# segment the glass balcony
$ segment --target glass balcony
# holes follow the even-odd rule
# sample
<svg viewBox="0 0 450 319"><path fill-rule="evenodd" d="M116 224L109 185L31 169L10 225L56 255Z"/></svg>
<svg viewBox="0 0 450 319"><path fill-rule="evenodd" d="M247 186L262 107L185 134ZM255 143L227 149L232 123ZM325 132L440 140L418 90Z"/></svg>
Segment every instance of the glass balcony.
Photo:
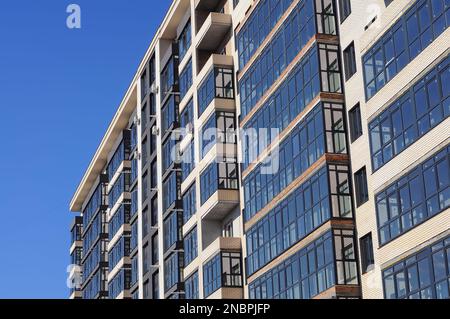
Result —
<svg viewBox="0 0 450 319"><path fill-rule="evenodd" d="M243 298L243 282L242 257L240 252L235 252L221 251L204 264L203 269L203 280L204 298L215 299L220 299Z"/></svg>
<svg viewBox="0 0 450 319"><path fill-rule="evenodd" d="M213 56L212 58L206 65L210 67L209 71L208 71L198 89L198 113L200 117L208 107L214 99L234 100L235 96L233 74L233 68L228 66L220 66L213 62L220 62L218 56ZM235 107L233 102L232 107L228 109L231 111L235 111ZM226 58L221 60L227 60Z"/></svg>
<svg viewBox="0 0 450 319"><path fill-rule="evenodd" d="M235 159L227 159L218 163L214 161L201 173L200 180L202 218L207 219L219 220L223 219L230 210L239 204L238 171L238 165Z"/></svg>

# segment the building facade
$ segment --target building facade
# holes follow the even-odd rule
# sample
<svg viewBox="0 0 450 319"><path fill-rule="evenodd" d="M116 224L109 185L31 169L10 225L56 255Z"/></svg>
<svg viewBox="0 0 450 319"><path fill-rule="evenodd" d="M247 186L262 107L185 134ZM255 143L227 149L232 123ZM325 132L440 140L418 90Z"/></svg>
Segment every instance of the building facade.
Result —
<svg viewBox="0 0 450 319"><path fill-rule="evenodd" d="M342 0L174 0L70 203L70 211L77 213L71 228L71 298L200 299L243 298L248 299L389 298L449 298L450 282L450 85L450 30L450 2L443 0L376 0L364 1Z"/></svg>

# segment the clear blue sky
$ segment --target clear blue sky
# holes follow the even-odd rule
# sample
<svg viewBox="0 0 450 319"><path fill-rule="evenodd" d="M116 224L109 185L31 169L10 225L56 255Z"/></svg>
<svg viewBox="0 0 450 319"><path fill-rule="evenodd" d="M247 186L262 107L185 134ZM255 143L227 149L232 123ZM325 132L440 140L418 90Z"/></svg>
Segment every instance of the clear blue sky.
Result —
<svg viewBox="0 0 450 319"><path fill-rule="evenodd" d="M70 243L69 227L72 215L68 211L69 201L128 86L136 69L171 1L167 0L73 0L69 1L57 0L17 0L2 2L0 13L0 127L1 148L0 155L0 298L68 298L66 267L69 263L68 251ZM71 3L80 4L82 12L82 30L69 30L66 26L66 7Z"/></svg>

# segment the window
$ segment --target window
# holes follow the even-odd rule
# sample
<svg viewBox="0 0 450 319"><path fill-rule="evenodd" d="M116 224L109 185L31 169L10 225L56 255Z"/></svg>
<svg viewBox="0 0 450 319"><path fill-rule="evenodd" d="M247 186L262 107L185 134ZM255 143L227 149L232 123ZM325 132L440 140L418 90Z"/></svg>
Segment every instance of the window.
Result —
<svg viewBox="0 0 450 319"><path fill-rule="evenodd" d="M140 83L141 87L141 100L144 100L149 90L148 91L149 85L149 80L148 75L146 71L145 70L141 77Z"/></svg>
<svg viewBox="0 0 450 319"><path fill-rule="evenodd" d="M142 149L142 162L141 167L143 168L147 165L148 155L148 147L147 138L144 138L144 139L141 145Z"/></svg>
<svg viewBox="0 0 450 319"><path fill-rule="evenodd" d="M372 240L372 233L369 233L360 239L361 261L362 268L362 272L365 273L371 270L374 263L373 243Z"/></svg>
<svg viewBox="0 0 450 319"><path fill-rule="evenodd" d="M180 100L182 100L185 96L187 92L190 88L192 85L192 60L189 60L183 70L181 71L179 80Z"/></svg>
<svg viewBox="0 0 450 319"><path fill-rule="evenodd" d="M131 162L131 184L134 184L136 181L138 177L138 160L137 158L133 158Z"/></svg>
<svg viewBox="0 0 450 319"><path fill-rule="evenodd" d="M226 223L223 228L223 237L225 237L229 238L233 237L233 221L229 221L231 222Z"/></svg>
<svg viewBox="0 0 450 319"><path fill-rule="evenodd" d="M142 238L144 238L148 235L149 231L149 220L150 216L149 215L148 206L147 206L143 209L142 214Z"/></svg>
<svg viewBox="0 0 450 319"><path fill-rule="evenodd" d="M344 50L343 54L344 56L344 60L345 74L346 80L349 80L357 71L355 53L354 41Z"/></svg>
<svg viewBox="0 0 450 319"><path fill-rule="evenodd" d="M179 96L173 95L172 95L170 97L163 107L161 113L161 121L162 129L161 131L163 136L178 120L178 110Z"/></svg>
<svg viewBox="0 0 450 319"><path fill-rule="evenodd" d="M387 299L449 299L450 272L448 270L448 265L450 265L450 236L429 246L397 263L391 267L383 270L384 297Z"/></svg>
<svg viewBox="0 0 450 319"><path fill-rule="evenodd" d="M152 276L152 299L159 299L159 273L157 270Z"/></svg>
<svg viewBox="0 0 450 319"><path fill-rule="evenodd" d="M224 159L218 163L214 162L209 165L201 174L200 178L201 198L201 206L219 189L231 189L238 190L238 168L236 159L229 159Z"/></svg>
<svg viewBox="0 0 450 319"><path fill-rule="evenodd" d="M416 83L402 96L394 102L382 113L369 123L369 129L373 170L376 171L391 160L409 146L450 116L450 92L448 82L450 78L450 57L447 57L436 67Z"/></svg>
<svg viewBox="0 0 450 319"><path fill-rule="evenodd" d="M408 231L413 227L422 223L448 208L450 205L450 179L449 175L450 167L450 148L448 146L417 166L411 169L410 172L400 178L375 196L379 236L380 245L384 245L402 234Z"/></svg>
<svg viewBox="0 0 450 319"><path fill-rule="evenodd" d="M450 10L450 6L444 6L443 2L439 0L426 0L422 1L415 1L409 10L404 13L401 17L368 51L363 57L365 89L366 93L366 99L369 100L406 66L410 62L416 57L448 27L450 21L448 18Z"/></svg>
<svg viewBox="0 0 450 319"><path fill-rule="evenodd" d="M132 225L131 223L131 235L130 246L130 250L132 251L136 249L138 244L138 224L136 220Z"/></svg>
<svg viewBox="0 0 450 319"><path fill-rule="evenodd" d="M152 162L151 167L151 173L150 188L155 189L157 188L158 180L157 163L156 159L155 161Z"/></svg>
<svg viewBox="0 0 450 319"><path fill-rule="evenodd" d="M131 209L130 213L131 213L130 219L135 216L135 215L138 211L138 192L136 188L131 191ZM144 191L144 188L143 189Z"/></svg>
<svg viewBox="0 0 450 319"><path fill-rule="evenodd" d="M368 189L366 171L366 167L364 167L357 171L354 176L355 184L355 188L356 202L358 207L368 201Z"/></svg>
<svg viewBox="0 0 450 319"><path fill-rule="evenodd" d="M143 135L147 127L149 117L148 113L148 109L147 104L146 102L143 107L141 109L141 135Z"/></svg>
<svg viewBox="0 0 450 319"><path fill-rule="evenodd" d="M177 135L178 134L172 133L168 138L162 145L162 168L163 174L174 164L178 164L180 160L178 157L179 151L179 141Z"/></svg>
<svg viewBox="0 0 450 319"><path fill-rule="evenodd" d="M152 236L152 265L158 265L159 257L159 249L158 238L158 234L156 234Z"/></svg>
<svg viewBox="0 0 450 319"><path fill-rule="evenodd" d="M182 177L182 181L184 181L194 169L196 164L195 161L195 153L194 139L192 139L188 146L185 149L181 155L181 161Z"/></svg>
<svg viewBox="0 0 450 319"><path fill-rule="evenodd" d="M142 255L143 253L143 273L144 275L149 272L150 268L150 264L151 262L150 258L151 254L151 247L148 243L143 246L143 250Z"/></svg>
<svg viewBox="0 0 450 319"><path fill-rule="evenodd" d="M351 1L349 0L339 0L339 5L340 21L341 23L345 21L347 17L351 14Z"/></svg>
<svg viewBox="0 0 450 319"><path fill-rule="evenodd" d="M108 288L109 298L114 299L118 297L122 291L130 289L131 279L131 269L122 269L110 282L108 286Z"/></svg>
<svg viewBox="0 0 450 319"><path fill-rule="evenodd" d="M199 299L198 274L197 270L195 273L185 280L185 298L188 300Z"/></svg>
<svg viewBox="0 0 450 319"><path fill-rule="evenodd" d="M142 203L143 205L146 201L148 197L148 174L146 170L144 174L142 177L142 191L143 189L142 196ZM136 200L137 198L137 190L136 192Z"/></svg>
<svg viewBox="0 0 450 319"><path fill-rule="evenodd" d="M196 185L195 183L191 186L190 186L183 196L183 220L185 224L195 213L196 211Z"/></svg>
<svg viewBox="0 0 450 319"><path fill-rule="evenodd" d="M349 112L349 120L350 134L351 142L353 142L357 140L363 133L362 125L361 120L361 116L360 105L359 103L353 107Z"/></svg>
<svg viewBox="0 0 450 319"><path fill-rule="evenodd" d="M355 258L354 247L354 236L352 231L335 230L334 233L330 232L325 234L275 267L260 276L249 284L249 299L310 299L336 285L358 284L357 275L357 262ZM333 246L333 236L335 244Z"/></svg>
<svg viewBox="0 0 450 319"><path fill-rule="evenodd" d="M130 220L130 205L128 205L122 204L120 207L114 214L110 219L109 224L108 222L109 228L109 240L111 241L119 230L124 224L128 224ZM81 234L80 235L79 240L81 240Z"/></svg>
<svg viewBox="0 0 450 319"><path fill-rule="evenodd" d="M108 174L109 181L111 181L118 170L120 166L124 160L128 160L131 151L130 148L130 135L129 131L124 131L124 136L123 140L118 147L108 164L107 170Z"/></svg>
<svg viewBox="0 0 450 319"><path fill-rule="evenodd" d="M175 85L176 83L175 70L175 65L173 57L167 62L167 63L165 67L163 69L161 73L161 101L165 101L164 100L168 94L172 91L174 83Z"/></svg>
<svg viewBox="0 0 450 319"><path fill-rule="evenodd" d="M155 197L151 199L151 225L153 226L157 225L158 221L158 198L156 195Z"/></svg>
<svg viewBox="0 0 450 319"><path fill-rule="evenodd" d="M180 115L180 124L181 128L185 128L185 130L189 123L193 124L193 116L194 118L193 109L193 100L191 99L184 108Z"/></svg>
<svg viewBox="0 0 450 319"><path fill-rule="evenodd" d="M138 255L136 254L131 260L131 286L134 286L138 281L139 263Z"/></svg>
<svg viewBox="0 0 450 319"><path fill-rule="evenodd" d="M191 24L190 19L186 24L178 39L179 55L180 62L183 59L191 45Z"/></svg>
<svg viewBox="0 0 450 319"><path fill-rule="evenodd" d="M202 158L213 148L216 143L227 144L236 144L236 128L235 113L229 112L220 112L222 111L213 113L202 127L201 129L200 152Z"/></svg>
<svg viewBox="0 0 450 319"><path fill-rule="evenodd" d="M328 167L323 167L316 173L299 186L286 198L278 203L276 207L271 210L246 232L247 256L247 274L251 275L260 269L318 228L333 217L340 218L352 218L353 214L351 199L349 167L341 165L328 165Z"/></svg>
<svg viewBox="0 0 450 319"><path fill-rule="evenodd" d="M179 283L182 277L182 269L181 267L183 262L180 258L178 253L174 253L164 261L164 287L165 291L169 290Z"/></svg>
<svg viewBox="0 0 450 319"><path fill-rule="evenodd" d="M339 55L339 47L335 45L325 44L319 44L320 66L322 82L322 90L326 92L338 93L342 93L341 76L340 70Z"/></svg>
<svg viewBox="0 0 450 319"><path fill-rule="evenodd" d="M191 263L197 256L198 255L197 240L197 227L193 227L195 228L192 230L185 236L184 241L184 265L185 267Z"/></svg>
<svg viewBox="0 0 450 319"><path fill-rule="evenodd" d="M108 199L109 207L110 209L114 207L117 202L122 194L129 191L131 174L129 173L122 172L115 182L110 191L108 195Z"/></svg>
<svg viewBox="0 0 450 319"><path fill-rule="evenodd" d="M273 67L269 64L264 72L273 73L276 79L282 72L287 65L316 33L331 34L336 34L335 12L333 1L325 0L317 0L314 5L314 1L300 1L289 15L281 27L279 32L275 36L268 44L261 55L256 59L256 63L264 65L269 62L268 56L276 56ZM239 60L239 68L242 69L254 55L257 50L292 2L288 0L286 1L276 0L274 1L263 1L257 5L237 35L237 44Z"/></svg>
<svg viewBox="0 0 450 319"><path fill-rule="evenodd" d="M149 280L148 280L144 282L143 287L143 299L149 299L150 295L150 284ZM140 299L139 298L139 290L137 290L136 293L137 297L135 298L134 297L133 295L133 299Z"/></svg>
<svg viewBox="0 0 450 319"><path fill-rule="evenodd" d="M215 98L234 99L233 69L226 68L214 67L208 74L205 78L200 85L198 89L198 116L200 117L212 101Z"/></svg>
<svg viewBox="0 0 450 319"><path fill-rule="evenodd" d="M279 113L289 118L294 119L298 113L302 111L320 91L337 93L342 93L340 71L341 69L339 56L340 52L338 46L332 45L319 44L313 46L303 56L297 65L290 73L287 79L283 81L281 85L268 99L266 104L270 105L276 101L277 96L283 94L284 101L279 100L280 105L279 108L284 111ZM260 68L251 73L254 64L243 76L239 82L242 116L243 118L252 111L254 107L262 97L273 84L276 79L271 74L272 70L270 65L263 64L256 67ZM322 81L320 81L319 70L322 70ZM284 97L289 96L289 101ZM275 127L282 127L280 124ZM267 74L259 74L267 72ZM285 107L289 105L289 109Z"/></svg>
<svg viewBox="0 0 450 319"><path fill-rule="evenodd" d="M242 287L242 278L241 255L240 253L226 252L221 252L215 256L203 266L204 286L204 294L205 298L209 296L221 287Z"/></svg>
<svg viewBox="0 0 450 319"><path fill-rule="evenodd" d="M177 174L176 172L172 172L166 180L163 185L163 211L164 213L170 209L172 209L178 199L179 193L179 186L177 180Z"/></svg>
<svg viewBox="0 0 450 319"><path fill-rule="evenodd" d="M137 145L138 135L137 131L137 127L136 125L132 125L130 129L131 133L130 142L130 150L134 150L135 149Z"/></svg>
<svg viewBox="0 0 450 319"><path fill-rule="evenodd" d="M172 212L164 221L164 231L163 235L164 247L164 252L166 252L175 244L182 238L181 233L181 226L179 223L179 216L178 212Z"/></svg>
<svg viewBox="0 0 450 319"><path fill-rule="evenodd" d="M244 217L246 221L267 205L272 198L276 196L321 157L326 153L347 153L344 113L343 104L319 103L314 109L310 111L284 139L278 147L278 152L267 156L262 163L257 165L244 179L245 211ZM251 147L246 140L243 146L244 161L242 165L244 170L248 167L249 158L254 154L253 150L247 151ZM276 172L271 172L270 167L277 167Z"/></svg>

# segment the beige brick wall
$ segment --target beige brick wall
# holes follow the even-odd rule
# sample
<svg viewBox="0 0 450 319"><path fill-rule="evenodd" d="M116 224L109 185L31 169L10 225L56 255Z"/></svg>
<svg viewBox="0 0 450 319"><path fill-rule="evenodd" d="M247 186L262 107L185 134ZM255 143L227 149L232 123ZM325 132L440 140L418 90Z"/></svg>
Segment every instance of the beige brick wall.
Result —
<svg viewBox="0 0 450 319"><path fill-rule="evenodd" d="M356 209L356 222L359 239L371 231L374 245L375 268L362 276L362 292L364 298L383 298L381 275L381 266L389 261L428 240L443 231L450 228L450 214L448 210L435 217L379 249L374 197L375 193L392 182L449 141L450 118L443 122L372 175L368 125L371 119L386 108L418 79L440 60L449 51L450 35L450 29L447 30L399 73L366 104L365 97L363 75L362 56L398 19L410 6L414 1L400 0L394 1L387 9L382 0L369 0L367 1L352 1L352 13L341 26L341 45L343 50L354 40L357 66L357 72L346 84L346 102L348 111L359 102L361 109L363 135L350 146L353 173L365 165L367 169L369 190L369 201ZM364 28L374 15L378 15L376 20L365 32Z"/></svg>

